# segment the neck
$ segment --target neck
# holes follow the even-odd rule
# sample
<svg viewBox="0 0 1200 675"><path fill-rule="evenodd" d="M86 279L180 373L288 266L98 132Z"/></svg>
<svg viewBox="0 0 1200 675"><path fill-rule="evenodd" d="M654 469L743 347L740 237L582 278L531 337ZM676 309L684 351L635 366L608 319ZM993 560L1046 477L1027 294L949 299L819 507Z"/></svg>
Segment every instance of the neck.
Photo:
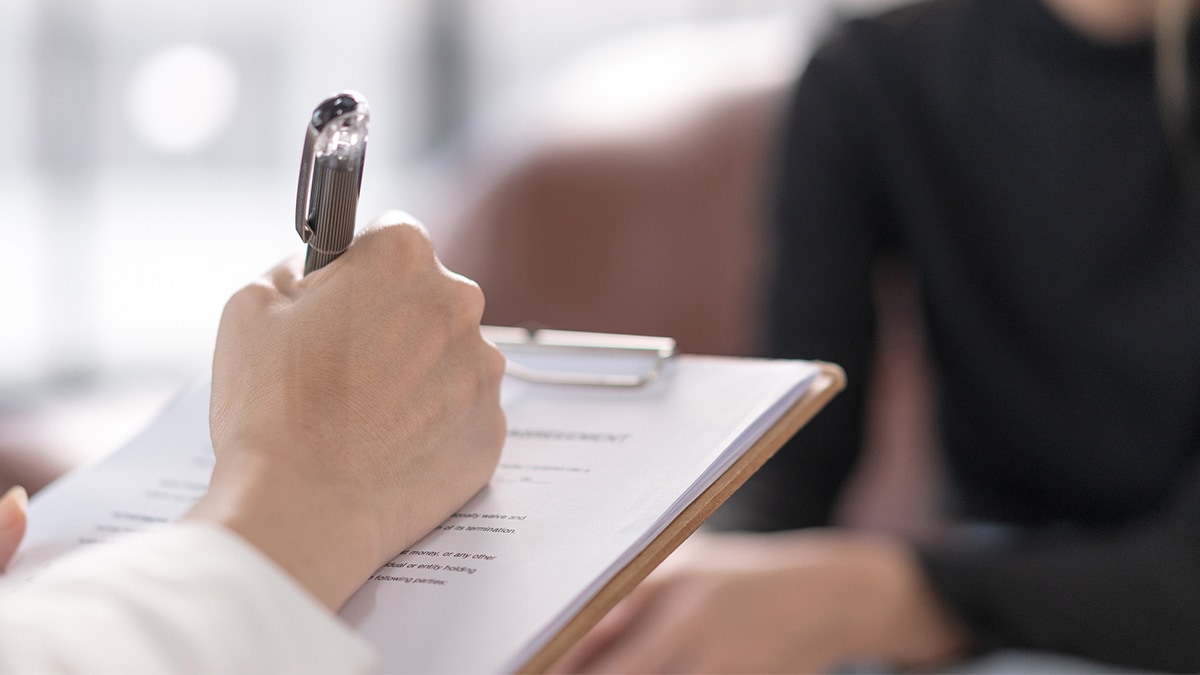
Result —
<svg viewBox="0 0 1200 675"><path fill-rule="evenodd" d="M1046 6L1063 21L1082 33L1100 42L1117 44L1132 42L1149 38L1154 32L1156 10L1160 2L1188 3L1188 0L1043 0Z"/></svg>

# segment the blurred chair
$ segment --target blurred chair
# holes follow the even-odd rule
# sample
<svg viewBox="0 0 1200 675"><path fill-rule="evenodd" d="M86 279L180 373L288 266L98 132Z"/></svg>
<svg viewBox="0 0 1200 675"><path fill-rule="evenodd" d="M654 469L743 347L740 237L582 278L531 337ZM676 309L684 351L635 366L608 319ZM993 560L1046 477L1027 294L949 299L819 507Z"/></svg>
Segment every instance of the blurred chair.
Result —
<svg viewBox="0 0 1200 675"><path fill-rule="evenodd" d="M666 335L676 337L682 350L696 353L745 354L754 351L760 325L766 239L762 204L769 173L771 135L800 52L785 24L757 21L699 28L651 31L606 47L567 68L522 123L539 129L472 202L443 257L481 282L488 297L488 322Z"/></svg>
<svg viewBox="0 0 1200 675"><path fill-rule="evenodd" d="M765 210L771 179L776 128L791 85L807 52L806 32L786 20L756 20L653 31L613 43L570 64L536 104L519 115L526 132L470 186L441 255L448 266L477 280L486 293L486 323L671 336L686 353L754 355L762 337L771 237ZM931 528L937 474L931 429L932 390L915 309L915 287L902 271L888 268L880 274L880 356L870 405L867 456L838 513L846 524L911 533ZM491 127L513 134L512 117Z"/></svg>

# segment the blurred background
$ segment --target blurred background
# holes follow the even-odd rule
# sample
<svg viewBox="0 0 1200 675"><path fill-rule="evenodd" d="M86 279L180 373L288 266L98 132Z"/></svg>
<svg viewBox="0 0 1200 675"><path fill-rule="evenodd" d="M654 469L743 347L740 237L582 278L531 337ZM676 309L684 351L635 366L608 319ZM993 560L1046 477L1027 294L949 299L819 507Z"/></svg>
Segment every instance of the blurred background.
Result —
<svg viewBox="0 0 1200 675"><path fill-rule="evenodd" d="M422 217L438 241L455 203L454 191L480 155L528 132L519 109L564 64L632 32L738 20L769 21L795 33L798 54L835 14L867 11L879 1L811 0L344 0L338 2L243 0L6 0L0 27L0 87L10 98L0 109L6 141L0 157L0 238L0 448L11 455L54 451L87 455L104 452L130 435L182 384L207 370L218 318L228 295L281 259L303 250L294 231L293 213L300 146L309 112L324 96L344 88L358 89L370 100L373 118L359 220L398 205Z"/></svg>

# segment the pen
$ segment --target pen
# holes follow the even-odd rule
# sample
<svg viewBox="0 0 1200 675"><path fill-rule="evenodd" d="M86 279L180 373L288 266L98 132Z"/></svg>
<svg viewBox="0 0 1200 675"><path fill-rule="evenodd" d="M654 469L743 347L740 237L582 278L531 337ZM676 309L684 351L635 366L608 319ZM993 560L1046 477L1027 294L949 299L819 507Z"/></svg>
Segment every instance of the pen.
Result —
<svg viewBox="0 0 1200 675"><path fill-rule="evenodd" d="M369 113L367 102L359 93L347 90L325 99L314 109L306 131L297 190L296 227L302 241L308 244L304 272L305 276L335 259L349 247L353 236L365 154Z"/></svg>

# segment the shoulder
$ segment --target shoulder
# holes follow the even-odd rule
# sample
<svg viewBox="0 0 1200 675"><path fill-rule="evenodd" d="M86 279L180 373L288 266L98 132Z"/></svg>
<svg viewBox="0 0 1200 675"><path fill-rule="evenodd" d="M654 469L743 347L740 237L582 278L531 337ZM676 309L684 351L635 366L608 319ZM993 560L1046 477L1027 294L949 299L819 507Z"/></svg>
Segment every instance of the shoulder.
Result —
<svg viewBox="0 0 1200 675"><path fill-rule="evenodd" d="M940 68L979 48L990 31L988 17L992 3L987 0L931 0L907 4L873 16L859 17L839 23L812 57L809 70L826 71L852 83L858 80L884 78L890 81L933 75Z"/></svg>
<svg viewBox="0 0 1200 675"><path fill-rule="evenodd" d="M838 24L808 61L795 91L791 109L793 123L813 123L811 118L842 126L851 137L904 136L939 123L940 111L955 109L978 92L993 56L998 14L1005 13L1001 2L1015 3L1019 0L932 0L905 5L874 16L855 18Z"/></svg>

